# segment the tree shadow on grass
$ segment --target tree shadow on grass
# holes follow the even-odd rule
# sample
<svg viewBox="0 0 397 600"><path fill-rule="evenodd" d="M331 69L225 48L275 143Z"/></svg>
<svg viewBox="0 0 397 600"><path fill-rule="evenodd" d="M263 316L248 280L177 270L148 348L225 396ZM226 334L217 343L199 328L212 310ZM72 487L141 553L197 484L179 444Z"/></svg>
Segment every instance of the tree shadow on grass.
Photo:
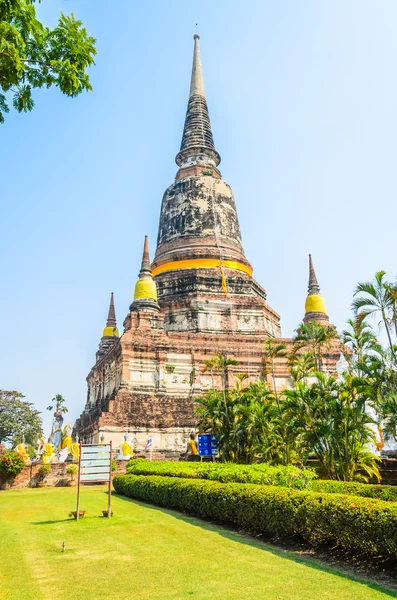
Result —
<svg viewBox="0 0 397 600"><path fill-rule="evenodd" d="M307 567L352 581L393 598L397 598L397 590L393 590L385 587L380 583L376 583L367 578L353 574L345 573L337 567L329 566L323 562L319 562L323 559L309 558L296 555L292 550L286 550L275 546L268 542L258 541L248 535L242 534L227 528L227 526L204 521L194 516L188 516L174 510L165 508L117 494L113 493L118 499L135 504L147 509L167 514L192 526L216 533L229 540L249 546L269 553L275 556Z"/></svg>
<svg viewBox="0 0 397 600"><path fill-rule="evenodd" d="M37 525L47 525L59 523L65 523L74 521L76 519L68 518L64 518L66 519L50 520L44 521L30 522L30 524Z"/></svg>

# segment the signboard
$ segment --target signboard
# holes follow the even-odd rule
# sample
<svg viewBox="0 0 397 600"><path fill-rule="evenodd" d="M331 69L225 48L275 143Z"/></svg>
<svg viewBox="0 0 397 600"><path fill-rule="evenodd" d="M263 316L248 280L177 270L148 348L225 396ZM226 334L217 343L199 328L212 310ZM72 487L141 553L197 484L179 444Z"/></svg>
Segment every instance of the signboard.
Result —
<svg viewBox="0 0 397 600"><path fill-rule="evenodd" d="M80 444L79 466L76 519L78 520L80 515L80 483L101 483L108 482L108 505L107 516L111 518L111 487L112 447L112 443L108 444Z"/></svg>
<svg viewBox="0 0 397 600"><path fill-rule="evenodd" d="M111 456L110 445L84 445L81 449L80 474L80 482L108 482L111 476Z"/></svg>
<svg viewBox="0 0 397 600"><path fill-rule="evenodd" d="M218 453L218 436L214 434L206 433L208 434L198 434L198 452L200 457L208 456L215 457Z"/></svg>

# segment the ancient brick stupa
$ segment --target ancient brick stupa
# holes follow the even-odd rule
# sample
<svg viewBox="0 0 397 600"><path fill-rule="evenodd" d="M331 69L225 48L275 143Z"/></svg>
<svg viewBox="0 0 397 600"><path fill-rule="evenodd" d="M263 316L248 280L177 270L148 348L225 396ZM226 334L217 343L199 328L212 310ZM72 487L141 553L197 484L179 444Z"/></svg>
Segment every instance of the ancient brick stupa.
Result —
<svg viewBox="0 0 397 600"><path fill-rule="evenodd" d="M118 338L112 297L108 321L100 344L96 362L88 376L88 394L86 406L75 427L80 439L87 442L111 441L117 447L128 433L136 449L143 449L148 439L152 439L152 446L160 451L185 450L187 437L195 427L194 398L210 389L220 374L207 372L204 362L218 353L234 358L240 363L228 370L228 384L233 386L236 373L247 373L251 381L265 377L263 354L265 340L270 337L291 345L291 340L281 338L280 317L266 302L266 290L252 277L252 267L244 252L234 197L230 186L224 182L218 169L221 159L215 147L204 89L199 43L199 36L195 34L193 64L188 105L180 150L176 157L178 169L174 183L166 190L162 202L155 260L150 264L148 241L145 237L141 269L135 288L134 298L124 322L124 333ZM280 390L291 384L286 359L278 359L276 366L276 383ZM323 321L326 316L316 285L312 290L318 300L310 305ZM329 370L334 371L340 348L336 347L327 354L325 362Z"/></svg>

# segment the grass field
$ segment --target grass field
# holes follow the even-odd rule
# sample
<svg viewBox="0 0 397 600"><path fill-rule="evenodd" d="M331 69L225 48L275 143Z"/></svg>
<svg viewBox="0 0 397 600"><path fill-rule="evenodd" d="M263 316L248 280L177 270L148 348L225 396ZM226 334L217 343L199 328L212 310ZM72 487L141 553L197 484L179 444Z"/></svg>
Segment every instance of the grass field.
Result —
<svg viewBox="0 0 397 600"><path fill-rule="evenodd" d="M397 597L397 593L368 583L356 581L335 571L298 558L293 554L258 543L232 532L174 513L115 496L113 502L114 517L110 520L99 516L108 505L104 487L83 487L81 507L88 512L79 523L68 518L68 513L75 508L76 489L70 488L47 488L0 492L0 600L103 600L162 600L192 598L198 599L335 600L377 600ZM66 541L65 552L61 551L62 541Z"/></svg>

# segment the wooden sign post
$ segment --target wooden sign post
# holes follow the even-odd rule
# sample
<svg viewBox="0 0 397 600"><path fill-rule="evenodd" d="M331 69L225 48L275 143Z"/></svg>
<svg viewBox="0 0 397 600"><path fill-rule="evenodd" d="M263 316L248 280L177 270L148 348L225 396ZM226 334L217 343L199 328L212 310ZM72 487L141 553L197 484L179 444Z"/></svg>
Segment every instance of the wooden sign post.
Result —
<svg viewBox="0 0 397 600"><path fill-rule="evenodd" d="M88 482L92 483L97 482L108 482L108 510L107 517L111 518L111 492L112 452L112 441L108 444L80 444L79 467L77 495L77 503L76 520L79 520L80 498L80 491L81 483Z"/></svg>

